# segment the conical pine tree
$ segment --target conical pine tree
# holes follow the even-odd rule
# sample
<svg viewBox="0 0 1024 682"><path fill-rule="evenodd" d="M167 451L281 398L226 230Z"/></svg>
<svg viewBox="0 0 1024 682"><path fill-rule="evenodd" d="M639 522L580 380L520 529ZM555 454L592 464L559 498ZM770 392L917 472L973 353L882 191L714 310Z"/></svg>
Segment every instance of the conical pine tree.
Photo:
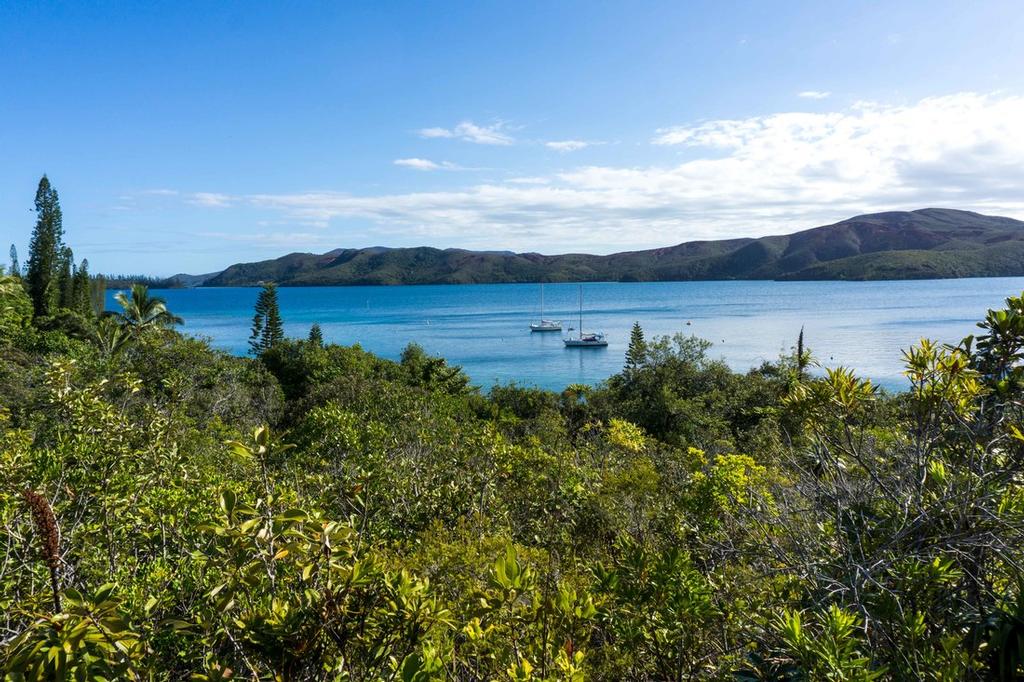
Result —
<svg viewBox="0 0 1024 682"><path fill-rule="evenodd" d="M35 200L35 208L37 219L30 243L26 277L27 288L37 316L45 316L53 313L59 302L59 290L56 285L63 245L62 215L57 192L50 184L48 178L44 174L39 183Z"/></svg>
<svg viewBox="0 0 1024 682"><path fill-rule="evenodd" d="M642 328L638 322L635 322L632 328L629 345L626 354L626 368L634 370L643 365L646 359L647 351L647 347Z"/></svg>
<svg viewBox="0 0 1024 682"><path fill-rule="evenodd" d="M283 326L277 299L276 284L267 282L263 287L256 301L249 343L251 354L259 356L284 339Z"/></svg>
<svg viewBox="0 0 1024 682"><path fill-rule="evenodd" d="M74 310L74 294L73 290L75 270L73 253L70 247L65 246L59 251L56 285L57 290L59 294L59 308Z"/></svg>
<svg viewBox="0 0 1024 682"><path fill-rule="evenodd" d="M90 279L88 269L89 265L87 259L83 259L81 263L75 271L73 277L71 287L71 308L86 317L92 317L94 313L90 293Z"/></svg>
<svg viewBox="0 0 1024 682"><path fill-rule="evenodd" d="M318 346L323 346L324 339L320 325L318 323L314 323L310 329L308 338L309 342Z"/></svg>

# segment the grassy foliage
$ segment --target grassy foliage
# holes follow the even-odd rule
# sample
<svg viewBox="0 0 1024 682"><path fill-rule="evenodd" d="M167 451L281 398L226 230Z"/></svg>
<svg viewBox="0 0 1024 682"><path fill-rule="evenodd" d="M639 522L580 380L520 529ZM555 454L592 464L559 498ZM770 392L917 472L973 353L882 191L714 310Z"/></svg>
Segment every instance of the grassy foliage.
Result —
<svg viewBox="0 0 1024 682"><path fill-rule="evenodd" d="M571 386L559 394L513 385L474 389L460 370L412 345L395 363L354 348L286 338L252 359L227 356L173 331L174 316L139 290L116 316L39 326L17 281L0 279L0 667L8 679L527 680L911 680L1014 679L1024 673L1024 569L1020 561L1024 523L1024 299L985 316L979 336L952 348L925 341L905 353L911 391L891 397L847 370L806 371L806 352L739 374L706 357L707 343L683 336L635 343L628 367L600 387Z"/></svg>

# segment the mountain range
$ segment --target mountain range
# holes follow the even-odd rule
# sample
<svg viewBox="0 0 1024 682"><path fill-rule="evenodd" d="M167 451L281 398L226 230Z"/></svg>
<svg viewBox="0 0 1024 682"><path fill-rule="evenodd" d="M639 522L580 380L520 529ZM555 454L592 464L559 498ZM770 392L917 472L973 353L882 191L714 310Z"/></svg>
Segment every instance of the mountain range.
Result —
<svg viewBox="0 0 1024 682"><path fill-rule="evenodd" d="M553 255L424 247L336 249L323 254L295 253L271 260L235 264L216 274L175 276L180 286L251 286L270 281L286 286L436 284L590 281L641 281L755 279L776 280L867 280L1010 276L1024 276L1024 221L952 209L929 208L862 215L832 224L784 235L692 242L661 248L601 255L573 254Z"/></svg>

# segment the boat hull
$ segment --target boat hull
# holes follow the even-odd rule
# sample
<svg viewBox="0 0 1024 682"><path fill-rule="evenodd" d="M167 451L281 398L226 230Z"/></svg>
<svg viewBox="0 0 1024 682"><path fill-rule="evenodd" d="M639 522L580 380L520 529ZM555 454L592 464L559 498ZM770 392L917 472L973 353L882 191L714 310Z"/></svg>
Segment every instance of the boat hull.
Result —
<svg viewBox="0 0 1024 682"><path fill-rule="evenodd" d="M559 326L548 326L530 325L531 332L561 332L563 327Z"/></svg>
<svg viewBox="0 0 1024 682"><path fill-rule="evenodd" d="M593 340L563 339L565 346L572 348L577 347L581 348L590 347L604 347L608 346L608 342L604 340Z"/></svg>

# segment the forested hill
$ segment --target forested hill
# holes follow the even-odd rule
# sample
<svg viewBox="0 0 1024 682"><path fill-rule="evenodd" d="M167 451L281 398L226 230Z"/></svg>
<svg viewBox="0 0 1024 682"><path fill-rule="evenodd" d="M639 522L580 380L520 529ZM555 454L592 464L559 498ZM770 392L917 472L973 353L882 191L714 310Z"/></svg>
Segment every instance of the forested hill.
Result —
<svg viewBox="0 0 1024 682"><path fill-rule="evenodd" d="M208 278L200 278L204 286L246 286L268 281L291 286L320 285L432 284L585 281L656 281L724 279L847 279L851 280L939 278L1024 275L1024 221L958 210L930 208L907 212L889 212L858 216L837 223L785 235L713 241L695 241L664 248L599 256L582 254L551 255L422 247L337 249L321 255L297 253L262 262L236 264Z"/></svg>

